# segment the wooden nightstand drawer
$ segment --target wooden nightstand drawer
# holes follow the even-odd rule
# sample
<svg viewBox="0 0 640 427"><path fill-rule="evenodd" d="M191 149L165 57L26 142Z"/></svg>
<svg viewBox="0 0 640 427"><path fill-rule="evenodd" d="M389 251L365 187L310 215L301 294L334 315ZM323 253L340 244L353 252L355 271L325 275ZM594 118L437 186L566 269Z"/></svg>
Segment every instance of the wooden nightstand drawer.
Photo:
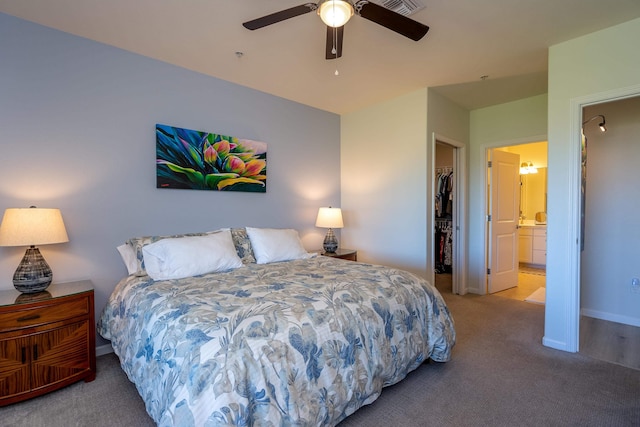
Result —
<svg viewBox="0 0 640 427"><path fill-rule="evenodd" d="M53 284L40 294L21 294L14 290L0 291L0 407L44 394L58 389L80 380L93 381L96 373L94 295L92 282L87 280L76 282Z"/></svg>
<svg viewBox="0 0 640 427"><path fill-rule="evenodd" d="M89 313L88 301L88 297L47 305L4 313L0 313L0 332L5 332L11 330L46 324L71 318Z"/></svg>

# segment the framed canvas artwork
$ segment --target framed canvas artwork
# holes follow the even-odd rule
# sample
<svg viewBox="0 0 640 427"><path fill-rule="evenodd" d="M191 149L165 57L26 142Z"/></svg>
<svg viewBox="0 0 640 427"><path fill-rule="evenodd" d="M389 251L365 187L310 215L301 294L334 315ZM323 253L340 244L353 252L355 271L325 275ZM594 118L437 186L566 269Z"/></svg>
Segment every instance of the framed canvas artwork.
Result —
<svg viewBox="0 0 640 427"><path fill-rule="evenodd" d="M179 128L161 124L156 124L156 164L158 188L189 189L223 191L266 192L267 172L267 143L201 131Z"/></svg>

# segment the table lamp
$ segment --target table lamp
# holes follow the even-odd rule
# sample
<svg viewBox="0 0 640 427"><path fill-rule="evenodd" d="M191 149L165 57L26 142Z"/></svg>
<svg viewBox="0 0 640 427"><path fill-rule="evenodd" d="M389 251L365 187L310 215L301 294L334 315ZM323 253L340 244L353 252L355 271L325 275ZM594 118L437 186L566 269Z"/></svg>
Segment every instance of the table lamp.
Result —
<svg viewBox="0 0 640 427"><path fill-rule="evenodd" d="M28 208L12 208L6 209L0 227L0 246L29 246L13 277L14 288L23 293L35 293L43 291L48 287L52 280L52 271L40 252L36 245L63 243L69 241L62 217L59 209L47 209L32 207Z"/></svg>
<svg viewBox="0 0 640 427"><path fill-rule="evenodd" d="M338 241L333 231L334 228L344 228L341 210L340 208L325 207L321 207L318 213L315 227L328 228L328 230L323 243L324 252L333 253L338 249Z"/></svg>

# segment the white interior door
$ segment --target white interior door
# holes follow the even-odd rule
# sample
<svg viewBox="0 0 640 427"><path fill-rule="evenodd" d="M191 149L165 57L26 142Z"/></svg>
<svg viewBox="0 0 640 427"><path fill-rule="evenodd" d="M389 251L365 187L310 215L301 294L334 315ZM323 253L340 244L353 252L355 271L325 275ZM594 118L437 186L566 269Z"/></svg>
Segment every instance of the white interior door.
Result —
<svg viewBox="0 0 640 427"><path fill-rule="evenodd" d="M490 258L487 284L489 293L493 293L517 286L518 280L518 235L520 192L519 179L519 171L520 155L494 149L490 151L491 165L489 169L490 188L489 225L490 246L489 250Z"/></svg>

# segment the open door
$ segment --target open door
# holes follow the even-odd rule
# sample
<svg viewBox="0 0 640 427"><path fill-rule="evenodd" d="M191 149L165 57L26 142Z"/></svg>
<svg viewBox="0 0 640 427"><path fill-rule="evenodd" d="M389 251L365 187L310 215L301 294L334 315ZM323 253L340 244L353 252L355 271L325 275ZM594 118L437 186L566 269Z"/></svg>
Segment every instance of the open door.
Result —
<svg viewBox="0 0 640 427"><path fill-rule="evenodd" d="M493 293L517 286L518 282L518 239L520 194L519 175L520 155L494 149L490 151L489 184L490 190L489 223L489 267L487 285L488 293Z"/></svg>

